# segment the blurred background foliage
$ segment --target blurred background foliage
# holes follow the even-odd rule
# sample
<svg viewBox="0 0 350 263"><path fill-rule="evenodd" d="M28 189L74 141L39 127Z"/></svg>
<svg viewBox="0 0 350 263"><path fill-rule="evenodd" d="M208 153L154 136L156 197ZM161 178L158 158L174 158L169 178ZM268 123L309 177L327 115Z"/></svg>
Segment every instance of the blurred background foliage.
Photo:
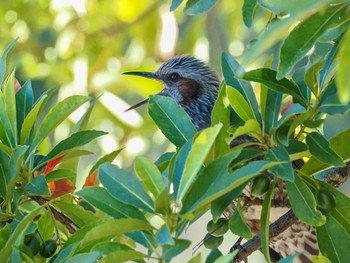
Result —
<svg viewBox="0 0 350 263"><path fill-rule="evenodd" d="M0 4L0 16L2 16L0 49L3 50L14 38L20 37L12 55L11 66L16 68L16 76L22 85L27 80L31 78L36 97L40 95L42 91L54 85L60 85L59 100L73 94L88 94L95 97L100 97L93 111L88 128L106 131L110 133L97 141L95 145L89 145L89 150L96 154L92 157L83 157L79 164L81 174L85 177L92 164L101 155L122 147L126 147L116 162L124 168L131 168L134 158L138 155L143 155L154 161L164 152L172 148L147 114L147 106L125 113L124 112L129 106L161 90L161 84L151 80L121 75L124 71L135 70L153 71L157 69L163 61L177 54L189 54L194 55L206 61L220 74L221 52L226 51L238 60L257 34L265 29L271 17L269 13L260 8L255 13L255 22L252 29L248 29L243 23L242 10L243 1L219 1L210 12L196 16L186 15L183 10L184 4L174 12L169 12L171 1L161 0L137 1L121 0L25 0L20 1L2 0ZM78 111L71 116L70 120L59 127L46 145L54 145L72 132L72 128L83 112ZM267 60L265 56L260 56L261 61Z"/></svg>

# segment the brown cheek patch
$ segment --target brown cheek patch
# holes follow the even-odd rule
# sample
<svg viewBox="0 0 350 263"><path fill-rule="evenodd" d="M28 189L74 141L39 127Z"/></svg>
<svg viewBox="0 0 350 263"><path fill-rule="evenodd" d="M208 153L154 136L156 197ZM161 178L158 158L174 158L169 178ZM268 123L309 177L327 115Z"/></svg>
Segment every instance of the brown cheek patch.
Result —
<svg viewBox="0 0 350 263"><path fill-rule="evenodd" d="M185 105L196 99L202 94L203 90L202 86L196 81L191 79L184 79L179 81L178 86L179 91L182 96L183 100L179 103L182 105Z"/></svg>

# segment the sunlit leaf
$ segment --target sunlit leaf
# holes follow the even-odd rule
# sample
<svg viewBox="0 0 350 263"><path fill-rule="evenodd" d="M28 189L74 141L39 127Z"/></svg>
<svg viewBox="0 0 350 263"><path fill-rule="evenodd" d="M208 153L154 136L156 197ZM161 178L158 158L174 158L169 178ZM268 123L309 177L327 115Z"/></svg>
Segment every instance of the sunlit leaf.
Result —
<svg viewBox="0 0 350 263"><path fill-rule="evenodd" d="M30 196L50 196L51 194L44 176L43 175L39 175L36 177L30 182L25 186L25 192Z"/></svg>
<svg viewBox="0 0 350 263"><path fill-rule="evenodd" d="M251 28L252 26L253 19L255 11L258 5L256 0L245 0L242 8L242 12L243 20L245 24L248 28Z"/></svg>
<svg viewBox="0 0 350 263"><path fill-rule="evenodd" d="M338 56L339 56L339 61L337 65L337 70L336 79L338 95L339 99L341 103L349 103L350 101L350 75L348 71L346 70L350 68L350 60L346 58L350 58L350 30L348 30L345 34L341 43L341 44Z"/></svg>
<svg viewBox="0 0 350 263"><path fill-rule="evenodd" d="M171 7L170 6L170 11L173 11L178 8L183 1L184 0L172 0Z"/></svg>
<svg viewBox="0 0 350 263"><path fill-rule="evenodd" d="M230 219L229 224L229 228L232 233L238 236L242 237L246 239L250 239L254 236L253 235L249 227L246 223L243 216L241 209L237 207L235 207L235 209L234 213ZM233 198L231 201L232 202Z"/></svg>
<svg viewBox="0 0 350 263"><path fill-rule="evenodd" d="M33 89L32 89L30 80L29 82L28 80L23 86L16 94L16 104L17 124L17 130L20 132L25 118L33 107L34 99Z"/></svg>
<svg viewBox="0 0 350 263"><path fill-rule="evenodd" d="M287 151L284 147L280 146L276 146L276 147L270 149L265 156L264 160L275 161L273 162L278 162L280 163L274 166L269 169L274 175L284 180L293 181L294 181L294 173L292 165Z"/></svg>
<svg viewBox="0 0 350 263"><path fill-rule="evenodd" d="M251 119L255 119L255 116L253 111L250 107L248 103L240 92L234 88L230 87L227 87L227 96L233 109L239 116L243 121L247 121Z"/></svg>
<svg viewBox="0 0 350 263"><path fill-rule="evenodd" d="M18 37L10 43L6 48L1 57L0 62L0 86L2 86L4 80L6 75L7 69L8 58L12 49L17 42L18 38Z"/></svg>

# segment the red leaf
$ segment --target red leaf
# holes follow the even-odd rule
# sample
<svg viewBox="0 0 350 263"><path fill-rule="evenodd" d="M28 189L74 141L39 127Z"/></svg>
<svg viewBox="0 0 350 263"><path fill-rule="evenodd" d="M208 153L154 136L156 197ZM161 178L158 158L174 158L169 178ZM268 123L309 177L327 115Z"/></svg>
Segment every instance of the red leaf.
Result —
<svg viewBox="0 0 350 263"><path fill-rule="evenodd" d="M46 167L43 173L45 175L46 175L53 170L56 165L66 156L64 155L58 157L54 159L53 159L47 163Z"/></svg>
<svg viewBox="0 0 350 263"><path fill-rule="evenodd" d="M97 181L98 175L98 170L95 171L87 177L85 182L83 186L83 188L89 186L95 186Z"/></svg>
<svg viewBox="0 0 350 263"><path fill-rule="evenodd" d="M61 180L54 181L55 187L54 191L50 197L49 198L49 199L53 199L68 193L72 193L76 188L74 184L67 179L59 179Z"/></svg>

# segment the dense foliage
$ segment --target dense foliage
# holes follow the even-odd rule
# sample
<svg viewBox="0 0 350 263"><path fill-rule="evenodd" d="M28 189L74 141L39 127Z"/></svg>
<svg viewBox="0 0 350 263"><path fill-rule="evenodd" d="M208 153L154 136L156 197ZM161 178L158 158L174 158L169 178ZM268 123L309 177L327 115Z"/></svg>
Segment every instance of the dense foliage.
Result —
<svg viewBox="0 0 350 263"><path fill-rule="evenodd" d="M111 163L122 150L116 150L100 158L87 175L84 187L75 191L76 172L56 166L62 162L91 153L81 148L106 132L86 129L89 118L97 99L89 96L73 95L55 104L50 99L59 91L57 86L45 91L35 101L31 81L25 82L22 86L15 80L15 71L8 68L9 53L14 49L16 39L5 49L0 62L0 141L0 189L1 203L0 258L13 262L42 262L51 257L50 262L121 262L129 260L141 261L149 258L168 261L192 245L191 241L180 237L184 230L207 211L211 212L213 218L205 244L212 250L205 262L229 262L237 251L226 256L216 248L228 228L237 235L247 238L252 236L239 211L227 222L222 222L222 214L231 201L239 198L244 187L252 181L260 181L262 171L268 170L274 177L268 186L262 182L262 190L258 185L255 194L264 198L261 216L261 247L267 261L271 261L268 254L269 234L269 213L273 188L279 180L285 182L293 211L302 222L316 227L318 243L323 256L318 258L319 262L347 262L350 257L350 223L349 198L322 178L335 167L343 167L350 156L350 147L346 142L350 135L350 125L346 124L325 134L326 121L331 123L334 115L346 116L350 106L350 77L349 73L350 35L350 11L348 1L313 0L301 1L265 1L245 0L242 11L243 19L247 27L254 26L254 14L263 8L271 12L271 19L266 28L251 45L239 62L227 53L221 55L221 66L224 79L212 115L212 126L198 133L184 110L169 98L151 95L148 107L149 114L165 136L176 147L176 151L163 153L154 163L144 157L138 157L134 163L134 173ZM68 137L59 142L44 156L39 147L71 113L87 102L89 106ZM217 1L188 0L185 9L186 14L194 15L209 11ZM268 53L272 46L279 47L279 52L271 56L262 67L248 71L244 71L259 55ZM231 141L242 134L248 134L257 140L232 148L228 147ZM298 158L307 161L299 171L292 167L292 162ZM203 262L202 254L196 254L190 262ZM183 1L172 0L171 10L176 9ZM259 145L258 149L243 148L251 145ZM137 244L147 248L140 252ZM283 262L292 262L292 257ZM260 90L254 85L260 83Z"/></svg>

